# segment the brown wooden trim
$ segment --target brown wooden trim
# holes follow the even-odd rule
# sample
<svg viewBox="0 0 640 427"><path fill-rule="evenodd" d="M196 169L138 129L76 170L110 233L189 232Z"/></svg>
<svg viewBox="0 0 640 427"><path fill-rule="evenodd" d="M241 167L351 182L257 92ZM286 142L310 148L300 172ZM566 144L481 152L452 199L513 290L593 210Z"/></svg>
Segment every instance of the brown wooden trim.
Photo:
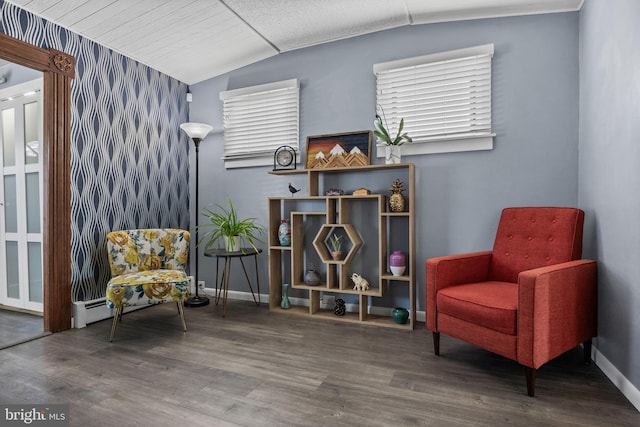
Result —
<svg viewBox="0 0 640 427"><path fill-rule="evenodd" d="M35 46L4 34L0 34L0 55L3 59L31 68L41 71L49 70L50 55L49 51Z"/></svg>
<svg viewBox="0 0 640 427"><path fill-rule="evenodd" d="M75 58L63 52L43 49L0 33L0 57L17 64L38 70L43 72L43 175L43 276L44 310L44 330L54 332L69 329L71 325L71 180L70 174L71 164L70 152L71 126L71 96L70 92L71 80L75 74Z"/></svg>
<svg viewBox="0 0 640 427"><path fill-rule="evenodd" d="M67 53L53 49L49 50L49 70L53 72L61 74L72 79L75 75L75 58Z"/></svg>

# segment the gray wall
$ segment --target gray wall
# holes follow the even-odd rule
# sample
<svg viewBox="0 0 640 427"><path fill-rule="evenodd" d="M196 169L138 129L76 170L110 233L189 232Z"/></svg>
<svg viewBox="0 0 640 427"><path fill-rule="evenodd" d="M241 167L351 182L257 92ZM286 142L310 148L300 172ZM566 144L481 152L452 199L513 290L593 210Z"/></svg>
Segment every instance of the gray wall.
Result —
<svg viewBox="0 0 640 427"><path fill-rule="evenodd" d="M598 1L590 0L585 2L580 15L580 110L579 203L587 212L587 222L584 254L599 261L599 320L597 348L636 388L640 388L640 260L640 174L639 170L640 148L640 23L640 2L634 0Z"/></svg>
<svg viewBox="0 0 640 427"><path fill-rule="evenodd" d="M221 159L223 145L220 91L293 78L301 80L301 146L305 146L306 136L372 128L375 109L375 81L372 69L374 63L489 43L495 43L493 66L493 125L496 133L495 148L489 151L404 157L417 165L417 230L418 310L424 310L424 261L433 256L491 248L500 211L504 207L522 205L576 205L578 191L578 12L415 26L395 29L282 54L191 87L194 100L190 107L190 120L211 123L217 131L202 142L200 153L200 208L224 202L229 194L243 216L256 216L266 225L267 197L287 195L288 178L268 175L269 167L226 170ZM200 255L200 280L206 280L211 288L216 263ZM260 259L263 284L267 278L267 255L262 253ZM231 289L246 291L246 286L239 274ZM305 179L301 176L290 181L306 190ZM390 182L370 187L388 187Z"/></svg>

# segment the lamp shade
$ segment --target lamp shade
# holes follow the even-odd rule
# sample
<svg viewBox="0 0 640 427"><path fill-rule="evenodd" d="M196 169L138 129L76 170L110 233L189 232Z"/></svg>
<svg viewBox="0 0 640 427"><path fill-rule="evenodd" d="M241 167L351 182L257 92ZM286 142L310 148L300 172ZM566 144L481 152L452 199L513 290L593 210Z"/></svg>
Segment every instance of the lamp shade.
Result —
<svg viewBox="0 0 640 427"><path fill-rule="evenodd" d="M201 140L205 138L213 129L213 127L207 124L202 123L190 122L180 124L180 128L184 130L191 139L196 139Z"/></svg>

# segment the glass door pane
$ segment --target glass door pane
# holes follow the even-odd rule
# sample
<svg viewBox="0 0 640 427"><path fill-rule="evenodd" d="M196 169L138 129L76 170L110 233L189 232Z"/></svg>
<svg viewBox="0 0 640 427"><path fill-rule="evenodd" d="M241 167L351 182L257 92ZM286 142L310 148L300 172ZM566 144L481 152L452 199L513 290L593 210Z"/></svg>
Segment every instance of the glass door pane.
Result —
<svg viewBox="0 0 640 427"><path fill-rule="evenodd" d="M32 102L24 105L24 123L25 145L25 164L38 164L39 160L39 150L40 146L38 137L39 125L38 102Z"/></svg>
<svg viewBox="0 0 640 427"><path fill-rule="evenodd" d="M15 108L9 108L2 111L2 126L3 148L3 163L4 167L15 166Z"/></svg>
<svg viewBox="0 0 640 427"><path fill-rule="evenodd" d="M35 173L27 173L25 176L26 192L27 224L27 233L40 233L40 224L41 220L40 209L40 195L39 175L36 171Z"/></svg>
<svg viewBox="0 0 640 427"><path fill-rule="evenodd" d="M29 301L34 302L43 303L42 271L42 267L41 244L38 242L28 242L28 264L29 286Z"/></svg>
<svg viewBox="0 0 640 427"><path fill-rule="evenodd" d="M4 189L5 231L7 233L17 233L18 229L18 225L16 187L16 175L4 175Z"/></svg>
<svg viewBox="0 0 640 427"><path fill-rule="evenodd" d="M7 297L16 299L20 299L19 272L19 266L18 243L14 241L6 241L6 268L7 290Z"/></svg>

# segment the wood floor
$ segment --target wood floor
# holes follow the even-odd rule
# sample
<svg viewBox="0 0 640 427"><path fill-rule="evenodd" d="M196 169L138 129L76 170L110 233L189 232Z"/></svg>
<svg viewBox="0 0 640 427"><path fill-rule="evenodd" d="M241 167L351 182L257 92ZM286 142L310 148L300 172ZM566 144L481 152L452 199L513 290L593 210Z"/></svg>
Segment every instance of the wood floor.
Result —
<svg viewBox="0 0 640 427"><path fill-rule="evenodd" d="M640 414L594 365L583 365L580 348L570 352L544 366L539 372L535 399L527 396L523 369L511 361L442 335L440 358L433 355L431 334L420 323L414 332L279 315L245 301L230 301L225 319L218 306L185 309L189 332L183 333L175 304L166 304L125 315L112 344L108 342L110 320L48 336L0 351L0 403L69 403L71 426L470 426L640 426Z"/></svg>
<svg viewBox="0 0 640 427"><path fill-rule="evenodd" d="M43 317L26 313L4 309L0 309L0 349L30 340L42 336L44 330Z"/></svg>

